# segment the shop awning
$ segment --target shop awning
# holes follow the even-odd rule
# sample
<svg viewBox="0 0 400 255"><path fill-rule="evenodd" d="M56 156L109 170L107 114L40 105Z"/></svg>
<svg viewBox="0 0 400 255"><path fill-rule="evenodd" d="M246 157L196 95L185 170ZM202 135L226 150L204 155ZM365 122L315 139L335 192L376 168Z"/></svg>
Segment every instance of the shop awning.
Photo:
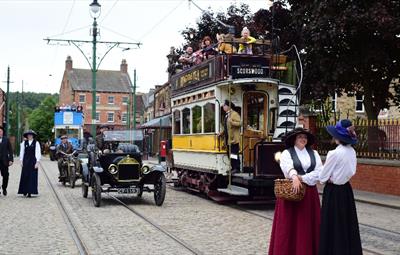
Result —
<svg viewBox="0 0 400 255"><path fill-rule="evenodd" d="M167 115L165 116L159 117L142 124L140 128L144 129L148 129L155 128L153 129L164 128L170 128L172 127L171 122L171 115Z"/></svg>

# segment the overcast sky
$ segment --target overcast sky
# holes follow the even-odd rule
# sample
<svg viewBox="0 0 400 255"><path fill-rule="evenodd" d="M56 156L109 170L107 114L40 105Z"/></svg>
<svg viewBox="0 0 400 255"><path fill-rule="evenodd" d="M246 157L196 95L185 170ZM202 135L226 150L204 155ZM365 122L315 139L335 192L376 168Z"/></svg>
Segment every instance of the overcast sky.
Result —
<svg viewBox="0 0 400 255"><path fill-rule="evenodd" d="M93 21L90 15L89 5L93 0L0 0L0 81L6 81L7 75L7 65L11 67L11 91L20 91L24 80L24 91L58 93L65 65L65 59L69 55L73 58L73 68L80 68L89 69L89 65L79 50L73 45L68 46L49 44L42 39L48 38L86 40L91 41L90 31ZM124 51L120 48L116 48L110 51L101 64L100 69L119 70L121 59L126 59L128 63L128 70L133 80L133 69L137 69L137 81L138 91L146 92L157 84L164 84L167 80L167 61L166 56L171 46L180 46L183 42L180 32L188 25L194 25L201 13L196 7L187 0L98 0L102 7L99 19L100 33L98 40L107 41L140 42L144 44L138 49ZM225 11L230 4L244 2L248 4L253 12L261 8L266 8L271 3L267 0L193 0L198 5L205 10L209 7L216 11ZM92 56L92 44L88 43L81 46L87 58ZM97 47L99 57L103 56L107 49L105 44ZM0 86L5 92L7 83L1 82Z"/></svg>

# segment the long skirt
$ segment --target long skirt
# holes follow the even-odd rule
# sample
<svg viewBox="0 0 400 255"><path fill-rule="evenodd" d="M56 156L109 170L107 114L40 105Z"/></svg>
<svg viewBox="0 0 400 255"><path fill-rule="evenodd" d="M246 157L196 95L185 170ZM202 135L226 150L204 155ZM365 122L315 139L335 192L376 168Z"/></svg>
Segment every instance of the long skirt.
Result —
<svg viewBox="0 0 400 255"><path fill-rule="evenodd" d="M22 168L21 176L19 185L18 194L38 194L38 169L34 169L34 164L24 164Z"/></svg>
<svg viewBox="0 0 400 255"><path fill-rule="evenodd" d="M356 209L353 192L350 183L347 183L343 185L338 185L327 183L324 189L322 202L321 225L319 253L321 255L355 255L362 254L362 250Z"/></svg>
<svg viewBox="0 0 400 255"><path fill-rule="evenodd" d="M317 188L314 186L306 186L306 191L303 200L296 202L277 199L276 203L269 250L269 255L314 255L318 253L320 220L320 202Z"/></svg>

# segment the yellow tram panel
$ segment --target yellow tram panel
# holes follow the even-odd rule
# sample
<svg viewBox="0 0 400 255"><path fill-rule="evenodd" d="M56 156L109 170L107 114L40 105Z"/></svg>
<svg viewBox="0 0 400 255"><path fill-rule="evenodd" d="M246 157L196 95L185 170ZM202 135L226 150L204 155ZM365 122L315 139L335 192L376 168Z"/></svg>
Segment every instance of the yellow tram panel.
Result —
<svg viewBox="0 0 400 255"><path fill-rule="evenodd" d="M222 143L219 138L217 134L198 134L194 135L173 135L172 140L173 150L183 150L194 151L215 152L225 152L222 149Z"/></svg>

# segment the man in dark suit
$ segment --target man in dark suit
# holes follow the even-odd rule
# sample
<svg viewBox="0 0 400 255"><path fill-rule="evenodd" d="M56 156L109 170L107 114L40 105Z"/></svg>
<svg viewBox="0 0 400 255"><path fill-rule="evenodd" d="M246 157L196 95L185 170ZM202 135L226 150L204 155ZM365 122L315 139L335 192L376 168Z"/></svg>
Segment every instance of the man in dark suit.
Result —
<svg viewBox="0 0 400 255"><path fill-rule="evenodd" d="M9 175L9 169L8 169L13 163L13 153L10 141L9 140L5 135L4 137L4 128L0 126L0 169L2 178L2 185L3 195L7 196L7 190Z"/></svg>
<svg viewBox="0 0 400 255"><path fill-rule="evenodd" d="M61 143L57 146L57 150L56 154L58 157L58 162L59 176L59 180L60 180L66 176L65 170L63 169L63 165L65 158L66 158L64 153L68 154L72 153L73 149L72 144L68 141L68 137L67 135L63 135L59 138L61 139Z"/></svg>

